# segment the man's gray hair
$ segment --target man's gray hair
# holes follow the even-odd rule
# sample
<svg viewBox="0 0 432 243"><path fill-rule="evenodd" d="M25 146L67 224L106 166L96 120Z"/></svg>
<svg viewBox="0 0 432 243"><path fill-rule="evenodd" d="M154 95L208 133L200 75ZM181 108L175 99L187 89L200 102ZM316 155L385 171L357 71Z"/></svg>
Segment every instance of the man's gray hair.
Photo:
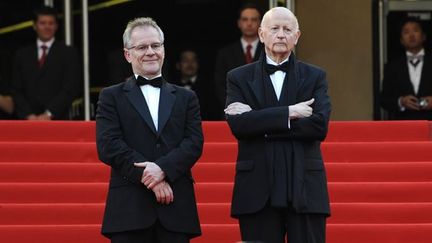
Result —
<svg viewBox="0 0 432 243"><path fill-rule="evenodd" d="M160 27L157 24L152 18L148 17L139 17L141 18L136 18L130 21L129 22L123 34L123 42L124 48L130 48L130 44L131 34L134 28L138 27L149 26L154 28L158 31L160 36L161 42L162 44L164 41L164 34Z"/></svg>

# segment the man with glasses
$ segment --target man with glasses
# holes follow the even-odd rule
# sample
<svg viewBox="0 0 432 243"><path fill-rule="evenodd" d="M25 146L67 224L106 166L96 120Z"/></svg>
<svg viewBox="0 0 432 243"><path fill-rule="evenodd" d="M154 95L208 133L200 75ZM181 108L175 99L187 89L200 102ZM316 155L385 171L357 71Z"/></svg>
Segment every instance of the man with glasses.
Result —
<svg viewBox="0 0 432 243"><path fill-rule="evenodd" d="M161 71L165 55L164 44L164 33L152 18L138 18L129 22L123 35L124 55L132 67L134 75L122 83L103 89L100 94L96 117L97 147L100 160L111 167L111 176L102 229L102 233L114 243L156 242L165 243L184 243L201 234L195 198L191 169L202 153L203 139L199 103L193 91L170 84L162 76Z"/></svg>

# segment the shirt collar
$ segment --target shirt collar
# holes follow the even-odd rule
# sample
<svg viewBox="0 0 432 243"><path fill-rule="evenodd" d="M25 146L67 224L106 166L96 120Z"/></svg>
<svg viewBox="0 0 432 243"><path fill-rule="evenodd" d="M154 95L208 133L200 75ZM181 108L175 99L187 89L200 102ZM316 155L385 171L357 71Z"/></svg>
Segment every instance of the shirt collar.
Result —
<svg viewBox="0 0 432 243"><path fill-rule="evenodd" d="M267 55L266 56L266 60L268 64L276 65L280 65L288 61L290 56L290 53L289 56L284 60L280 63L279 64L274 61Z"/></svg>
<svg viewBox="0 0 432 243"><path fill-rule="evenodd" d="M422 49L417 53L415 54L409 51L406 51L406 55L409 57L416 56L423 56L425 55L425 51L424 48Z"/></svg>
<svg viewBox="0 0 432 243"><path fill-rule="evenodd" d="M140 76L141 76L145 78L146 79L150 79L146 77L142 76L144 75L135 74L134 72L135 79L137 79L139 75ZM152 78L157 78L162 76L162 74L160 74L154 77Z"/></svg>
<svg viewBox="0 0 432 243"><path fill-rule="evenodd" d="M47 49L50 49L52 45L55 40L55 38L53 38L46 42L44 42L38 38L37 41L37 45L39 49L42 45L48 46L47 47Z"/></svg>
<svg viewBox="0 0 432 243"><path fill-rule="evenodd" d="M259 38L258 38L252 42L250 43L249 43L243 38L240 39L243 49L244 50L246 50L247 46L247 45L251 44L252 46L252 50L255 50L258 44L259 40Z"/></svg>

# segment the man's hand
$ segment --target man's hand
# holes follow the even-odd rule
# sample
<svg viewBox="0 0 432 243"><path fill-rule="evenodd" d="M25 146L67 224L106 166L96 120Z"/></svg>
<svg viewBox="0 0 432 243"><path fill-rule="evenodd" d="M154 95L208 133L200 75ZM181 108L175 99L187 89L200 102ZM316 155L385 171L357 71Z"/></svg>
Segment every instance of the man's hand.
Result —
<svg viewBox="0 0 432 243"><path fill-rule="evenodd" d="M37 120L51 120L51 116L47 115L49 114L44 113L42 115L41 113L38 117L37 115Z"/></svg>
<svg viewBox="0 0 432 243"><path fill-rule="evenodd" d="M416 96L410 95L406 95L408 96L403 96L400 101L402 106L409 110L420 110L419 101Z"/></svg>
<svg viewBox="0 0 432 243"><path fill-rule="evenodd" d="M34 114L31 114L27 116L26 119L29 120L38 120L38 116Z"/></svg>
<svg viewBox="0 0 432 243"><path fill-rule="evenodd" d="M135 166L145 168L145 169L142 176L141 182L149 189L153 189L154 186L159 183L165 178L165 174L158 165L152 162L146 161L147 162L134 163Z"/></svg>
<svg viewBox="0 0 432 243"><path fill-rule="evenodd" d="M426 104L425 106L421 106L421 110L432 110L432 96L424 96L426 97L421 97L420 101L421 100L425 100Z"/></svg>
<svg viewBox="0 0 432 243"><path fill-rule="evenodd" d="M174 198L173 192L169 184L165 181L162 181L160 182L154 186L152 190L155 194L157 202L168 205L169 204L173 202Z"/></svg>
<svg viewBox="0 0 432 243"><path fill-rule="evenodd" d="M241 114L245 112L248 112L252 110L250 106L246 104L244 104L240 102L235 102L228 105L228 106L224 111L226 115L237 115Z"/></svg>
<svg viewBox="0 0 432 243"><path fill-rule="evenodd" d="M314 98L311 99L307 101L298 103L294 105L289 106L289 118L292 119L296 119L301 118L308 117L312 115L313 110L311 106L314 101Z"/></svg>

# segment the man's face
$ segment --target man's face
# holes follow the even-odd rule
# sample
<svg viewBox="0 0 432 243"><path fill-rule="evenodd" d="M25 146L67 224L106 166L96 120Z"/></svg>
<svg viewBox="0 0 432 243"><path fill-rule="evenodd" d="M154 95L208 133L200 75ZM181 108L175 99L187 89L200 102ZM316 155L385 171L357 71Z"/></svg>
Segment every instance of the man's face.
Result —
<svg viewBox="0 0 432 243"><path fill-rule="evenodd" d="M242 11L240 17L238 21L238 27L244 36L249 37L256 37L260 23L260 13L255 9L251 8L247 8Z"/></svg>
<svg viewBox="0 0 432 243"><path fill-rule="evenodd" d="M190 77L192 77L196 75L198 71L198 62L197 57L195 53L191 51L186 51L182 53L180 61L178 64L178 68L183 76Z"/></svg>
<svg viewBox="0 0 432 243"><path fill-rule="evenodd" d="M418 23L414 22L407 22L403 27L401 31L401 44L408 50L419 49L423 47L423 44L425 40L425 37L421 28Z"/></svg>
<svg viewBox="0 0 432 243"><path fill-rule="evenodd" d="M54 37L58 27L55 17L50 15L39 15L36 22L34 24L34 30L36 31L38 38L45 42L48 41Z"/></svg>
<svg viewBox="0 0 432 243"><path fill-rule="evenodd" d="M161 72L165 54L164 47L160 36L158 31L154 28L150 26L140 26L142 27L137 27L132 30L129 46L124 49L124 53L125 57L129 63L131 63L134 73L143 76L147 78L151 78L160 74Z"/></svg>
<svg viewBox="0 0 432 243"><path fill-rule="evenodd" d="M297 43L300 33L296 24L295 20L293 16L284 11L276 11L271 14L263 24L259 30L259 34L260 40L264 43L266 52L270 57L281 57L286 58L293 49ZM275 60L277 59L271 58Z"/></svg>

